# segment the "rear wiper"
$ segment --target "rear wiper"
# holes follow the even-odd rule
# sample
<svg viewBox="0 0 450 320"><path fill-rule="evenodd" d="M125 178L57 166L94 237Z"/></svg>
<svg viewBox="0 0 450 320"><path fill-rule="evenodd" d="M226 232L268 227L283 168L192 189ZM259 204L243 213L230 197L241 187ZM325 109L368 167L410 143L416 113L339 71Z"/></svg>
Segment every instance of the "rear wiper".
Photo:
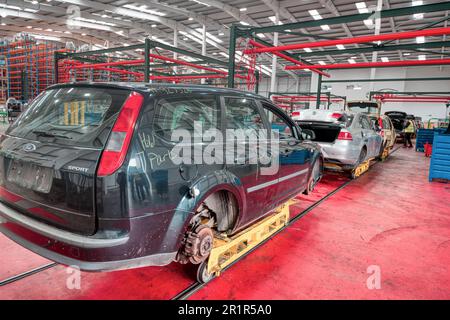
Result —
<svg viewBox="0 0 450 320"><path fill-rule="evenodd" d="M39 136L48 137L52 137L68 139L72 139L71 137L63 135L56 134L45 131L38 130L34 130L31 132Z"/></svg>

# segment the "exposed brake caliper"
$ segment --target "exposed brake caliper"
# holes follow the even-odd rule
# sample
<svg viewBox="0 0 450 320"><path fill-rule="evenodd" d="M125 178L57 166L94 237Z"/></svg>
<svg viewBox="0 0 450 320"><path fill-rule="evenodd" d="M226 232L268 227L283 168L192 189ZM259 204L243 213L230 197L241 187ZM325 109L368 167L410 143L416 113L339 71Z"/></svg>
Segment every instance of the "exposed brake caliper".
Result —
<svg viewBox="0 0 450 320"><path fill-rule="evenodd" d="M183 240L183 245L178 254L177 259L179 263L185 264L189 262L195 264L199 264L208 258L209 254L213 247L214 235L212 228L214 225L214 220L209 209L204 204L196 211L199 212L195 215Z"/></svg>

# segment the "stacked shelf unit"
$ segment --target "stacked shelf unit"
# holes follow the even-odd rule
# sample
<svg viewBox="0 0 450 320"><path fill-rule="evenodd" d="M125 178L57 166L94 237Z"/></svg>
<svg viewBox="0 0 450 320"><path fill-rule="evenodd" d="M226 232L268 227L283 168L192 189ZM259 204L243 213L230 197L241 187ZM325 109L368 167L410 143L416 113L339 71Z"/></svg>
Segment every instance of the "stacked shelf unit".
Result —
<svg viewBox="0 0 450 320"><path fill-rule="evenodd" d="M7 74L6 57L2 56L0 56L0 108L6 105L8 87L7 78Z"/></svg>
<svg viewBox="0 0 450 320"><path fill-rule="evenodd" d="M35 39L25 35L21 35L13 40L6 39L0 42L0 56L4 56L6 60L7 92L7 98L11 97L25 103L34 98L47 87L55 82L54 65L54 51L61 51L60 46L51 42L37 43Z"/></svg>

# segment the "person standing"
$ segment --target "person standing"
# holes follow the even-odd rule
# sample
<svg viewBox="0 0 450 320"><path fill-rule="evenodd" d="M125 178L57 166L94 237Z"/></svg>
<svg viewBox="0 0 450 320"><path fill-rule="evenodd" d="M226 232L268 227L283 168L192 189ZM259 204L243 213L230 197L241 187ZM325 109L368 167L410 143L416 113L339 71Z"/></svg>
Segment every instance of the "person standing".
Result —
<svg viewBox="0 0 450 320"><path fill-rule="evenodd" d="M412 135L413 135L415 130L413 121L411 119L407 119L403 130L404 134L404 145L405 149L407 147L412 148L413 146L411 139Z"/></svg>

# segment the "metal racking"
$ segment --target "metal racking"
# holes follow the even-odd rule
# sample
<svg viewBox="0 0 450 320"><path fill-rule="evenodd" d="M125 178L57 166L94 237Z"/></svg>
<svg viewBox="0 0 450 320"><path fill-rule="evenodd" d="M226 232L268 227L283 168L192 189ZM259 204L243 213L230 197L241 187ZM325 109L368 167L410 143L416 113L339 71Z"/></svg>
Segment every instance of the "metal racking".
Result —
<svg viewBox="0 0 450 320"><path fill-rule="evenodd" d="M399 67L417 65L439 65L450 64L450 59L446 59L419 61L374 62L354 64L349 64L314 65L304 60L308 53L301 53L293 51L301 48L328 47L332 45L362 43L367 47L350 49L352 53L396 50L415 48L411 45L386 45L393 40L414 38L418 36L443 35L450 34L450 28L430 28L436 23L434 22L419 30L408 32L403 32L339 39L323 40L313 34L307 34L307 36L320 40L309 42L280 46L275 46L261 39L259 34L272 33L280 33L305 36L295 30L304 28L319 27L323 25L332 25L356 22L372 19L373 12L357 14L308 21L274 25L262 27L244 26L234 24L230 29L229 59L228 80L228 87L235 88L235 76L236 68L235 57L241 55L239 45L243 39L249 39L248 44L252 47L242 50L242 54L252 57L259 54L266 53L273 54L292 64L286 66L284 70L299 70L306 69L318 74L318 86L316 100L316 108L320 108L322 77L330 77L324 71L328 69L347 68ZM425 13L450 10L450 2L443 2L382 10L377 12L377 16L381 19L409 15L419 12ZM427 47L442 47L442 41L427 44ZM333 54L334 50L324 50L318 54L322 55Z"/></svg>
<svg viewBox="0 0 450 320"><path fill-rule="evenodd" d="M54 52L60 50L60 45L52 42L38 42L33 38L25 34L20 34L13 39L3 39L0 43L0 56L5 56L6 68L7 91L6 98L10 97L25 103L29 100L35 97L48 86L54 83L55 77L53 66Z"/></svg>
<svg viewBox="0 0 450 320"><path fill-rule="evenodd" d="M145 38L144 43L135 45L82 52L55 52L54 66L57 76L56 82L83 81L126 81L151 82L197 83L201 81L210 85L223 86L223 81L228 79L228 62L192 52ZM259 72L251 68L251 63L245 62L237 68L238 72L234 75L241 86L245 86L247 90L258 90Z"/></svg>

